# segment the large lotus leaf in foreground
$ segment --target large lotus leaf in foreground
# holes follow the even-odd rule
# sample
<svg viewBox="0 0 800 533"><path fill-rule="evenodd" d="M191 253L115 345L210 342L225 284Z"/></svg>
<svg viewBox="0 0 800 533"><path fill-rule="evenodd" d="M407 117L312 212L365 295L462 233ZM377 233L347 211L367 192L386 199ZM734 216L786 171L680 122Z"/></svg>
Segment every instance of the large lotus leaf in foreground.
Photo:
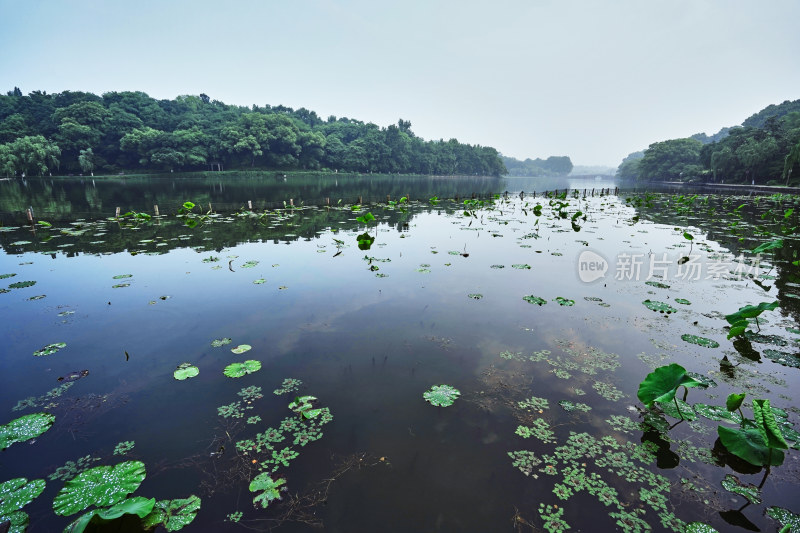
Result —
<svg viewBox="0 0 800 533"><path fill-rule="evenodd" d="M99 509L95 509L82 515L71 523L65 528L64 533L82 533L94 518L97 517L102 521L108 521L117 519L126 514L134 514L141 518L146 517L152 510L155 503L155 498L134 497L120 502L108 508Z"/></svg>
<svg viewBox="0 0 800 533"><path fill-rule="evenodd" d="M82 511L92 505L101 506L109 506L120 502L129 494L135 491L144 479L146 475L144 462L136 461L126 461L113 466L102 466L93 468L83 472L65 483L53 502L53 508L56 514L66 516Z"/></svg>
<svg viewBox="0 0 800 533"><path fill-rule="evenodd" d="M678 388L682 386L689 387L703 386L701 382L686 374L686 369L675 363L669 365L657 368L644 379L640 384L637 396L648 408L652 407L654 402L668 402L674 399Z"/></svg>
<svg viewBox="0 0 800 533"><path fill-rule="evenodd" d="M51 414L42 412L26 415L16 419L4 425L0 425L0 451L17 442L22 442L39 436L49 429L55 421L55 416Z"/></svg>
<svg viewBox="0 0 800 533"><path fill-rule="evenodd" d="M763 434L760 429L756 428L738 429L733 429L722 426L718 426L718 435L721 442L729 452L750 463L757 466L778 466L782 464L784 459L784 454L781 450L769 448Z"/></svg>

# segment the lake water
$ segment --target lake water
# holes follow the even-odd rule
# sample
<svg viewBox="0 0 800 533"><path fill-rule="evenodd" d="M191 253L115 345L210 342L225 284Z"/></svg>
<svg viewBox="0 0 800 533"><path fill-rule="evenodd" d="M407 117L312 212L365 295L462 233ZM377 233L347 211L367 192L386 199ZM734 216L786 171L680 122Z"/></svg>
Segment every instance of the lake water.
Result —
<svg viewBox="0 0 800 533"><path fill-rule="evenodd" d="M800 279L796 279L795 197L682 197L638 194L598 195L613 183L586 181L549 185L533 180L406 180L368 177L360 185L271 176L270 190L261 190L253 177L230 181L176 179L160 184L129 182L130 190L99 180L0 182L0 208L9 218L27 205L53 226L7 224L0 230L0 319L4 325L0 425L39 411L56 415L53 426L37 438L11 444L0 455L0 481L21 477L46 480L44 492L25 508L33 531L59 531L80 514L57 516L51 506L67 477L84 468L142 460L148 475L132 495L160 500L200 496L203 506L184 531L240 531L242 527L305 532L321 524L325 531L438 531L561 530L566 523L575 531L682 531L684 522L703 521L722 531L780 529L764 511L774 506L798 512L799 450L789 448L781 465L771 467L755 504L721 486L726 474L759 486L766 472L724 452L706 405L724 407L729 393L748 393L741 410L752 419L751 399L770 399L792 447L798 418L797 320ZM637 398L639 383L656 368L672 363L713 382L711 387L689 389L686 422L666 407L647 410ZM746 305L778 300L780 307L763 313L744 340L728 341L725 316ZM248 483L264 471L286 483L266 509L255 507ZM422 397L432 386L445 384L461 392L450 407L434 407ZM287 406L296 396L315 396L310 408L328 408L306 420ZM114 208L151 213L153 204L163 206L160 218L111 220ZM748 252L783 229L783 246L758 256ZM185 199L219 211L206 217L207 207L180 218L174 214ZM570 186L581 190L562 199L541 198L541 191ZM183 362L198 368L197 376L178 381L173 374ZM290 197L301 208L263 210ZM277 395L287 378L301 381L292 391ZM252 199L253 211L232 209ZM48 355L33 353L58 342Z"/></svg>

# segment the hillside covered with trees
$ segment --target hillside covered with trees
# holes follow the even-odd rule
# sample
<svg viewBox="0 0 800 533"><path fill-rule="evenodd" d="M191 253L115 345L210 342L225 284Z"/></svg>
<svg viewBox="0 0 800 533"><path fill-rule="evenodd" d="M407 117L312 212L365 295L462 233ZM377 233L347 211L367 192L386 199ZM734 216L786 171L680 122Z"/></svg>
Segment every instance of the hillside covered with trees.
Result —
<svg viewBox="0 0 800 533"><path fill-rule="evenodd" d="M551 156L544 160L539 158L533 159L528 158L523 161L518 160L512 157L501 156L510 176L542 177L555 176L566 176L573 170L573 164L568 156Z"/></svg>
<svg viewBox="0 0 800 533"><path fill-rule="evenodd" d="M617 171L617 177L629 181L694 181L716 183L800 184L800 99L776 105L771 105L748 118L738 127L724 128L714 135L698 134L688 138L674 139L651 144L646 150L632 153L623 160Z"/></svg>
<svg viewBox="0 0 800 533"><path fill-rule="evenodd" d="M5 95L0 95L0 175L7 176L103 172L190 171L216 169L295 169L439 175L503 175L506 170L495 148L464 144L455 140L426 141L413 134L410 121L401 120L385 128L353 119L331 116L325 120L305 108L295 110L285 106L244 107L225 104L204 94L179 96L173 100L156 100L141 92L111 92L98 96L91 93L72 91L50 94L36 90L26 96L16 87Z"/></svg>

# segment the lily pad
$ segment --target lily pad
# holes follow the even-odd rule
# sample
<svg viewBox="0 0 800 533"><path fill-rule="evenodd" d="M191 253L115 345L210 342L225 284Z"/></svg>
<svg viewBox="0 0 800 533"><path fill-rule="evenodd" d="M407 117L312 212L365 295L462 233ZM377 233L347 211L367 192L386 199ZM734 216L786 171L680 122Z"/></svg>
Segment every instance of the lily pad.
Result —
<svg viewBox="0 0 800 533"><path fill-rule="evenodd" d="M111 279L124 279L133 277L133 275L131 274L119 274L121 275L116 275Z"/></svg>
<svg viewBox="0 0 800 533"><path fill-rule="evenodd" d="M115 520L126 514L132 514L142 518L146 517L151 511L155 503L155 498L134 497L122 501L110 507L101 509L95 509L81 516L69 524L64 530L70 533L82 533L91 522L95 516L105 521Z"/></svg>
<svg viewBox="0 0 800 533"><path fill-rule="evenodd" d="M762 353L764 356L773 361L784 366L796 368L800 368L800 356L787 352L770 349L765 349Z"/></svg>
<svg viewBox="0 0 800 533"><path fill-rule="evenodd" d="M677 303L684 305L691 305L691 303L689 300L682 298L676 298L673 300Z"/></svg>
<svg viewBox="0 0 800 533"><path fill-rule="evenodd" d="M0 483L0 523L6 520L10 521L12 526L9 531L24 531L24 527L15 530L13 526L27 526L28 515L20 511L21 508L27 505L42 493L45 487L45 480L39 479L29 481L25 478L16 478Z"/></svg>
<svg viewBox="0 0 800 533"><path fill-rule="evenodd" d="M735 494L739 494L748 500L751 504L758 505L762 503L761 492L759 488L755 485L742 483L738 478L732 474L728 473L721 482L722 487L726 490Z"/></svg>
<svg viewBox="0 0 800 533"><path fill-rule="evenodd" d="M472 294L468 294L468 297L472 299L478 300L483 298L483 295L478 293L470 293Z"/></svg>
<svg viewBox="0 0 800 533"><path fill-rule="evenodd" d="M273 479L269 473L263 472L252 480L249 486L249 491L254 492L263 491L253 499L254 504L266 508L272 501L281 499L280 491L284 490L281 486L287 482L283 478Z"/></svg>
<svg viewBox="0 0 800 533"><path fill-rule="evenodd" d="M0 274L0 279L5 279L16 276L18 274L14 273L8 273L6 274Z"/></svg>
<svg viewBox="0 0 800 533"><path fill-rule="evenodd" d="M153 528L162 523L167 531L178 531L190 523L195 519L197 513L201 506L201 500L197 495L192 495L185 499L162 500L156 502L151 512L143 519L142 524L145 529Z"/></svg>
<svg viewBox="0 0 800 533"><path fill-rule="evenodd" d="M528 269L528 270L532 268L530 265L526 264L512 264L512 268L519 269L524 269L522 270Z"/></svg>
<svg viewBox="0 0 800 533"><path fill-rule="evenodd" d="M528 295L523 297L523 300L529 303L534 304L541 306L547 303L548 302L544 299L540 297L532 295Z"/></svg>
<svg viewBox="0 0 800 533"><path fill-rule="evenodd" d="M23 282L18 282L10 284L9 287L11 289L15 289L31 287L37 283L36 281L21 281Z"/></svg>
<svg viewBox="0 0 800 533"><path fill-rule="evenodd" d="M781 531L785 531L786 526L788 526L790 533L795 533L800 530L800 515L794 513L786 509L774 506L771 506L766 511L766 515L773 519L777 520L782 526Z"/></svg>
<svg viewBox="0 0 800 533"><path fill-rule="evenodd" d="M696 414L692 406L685 402L676 398L673 402L667 402L659 403L659 406L662 410L666 414L673 418L691 421L697 418ZM675 401L678 405L676 406ZM680 413L678 410L679 407Z"/></svg>
<svg viewBox="0 0 800 533"><path fill-rule="evenodd" d="M262 284L266 283L266 280L262 278L253 281L253 284Z"/></svg>
<svg viewBox="0 0 800 533"><path fill-rule="evenodd" d="M554 301L555 301L561 306L572 306L576 303L575 302L574 300L564 298L564 297L560 296L556 297Z"/></svg>
<svg viewBox="0 0 800 533"><path fill-rule="evenodd" d="M49 413L42 412L26 415L11 421L4 425L0 425L0 450L6 449L13 444L19 442L23 442L38 437L49 429L55 421L55 416Z"/></svg>
<svg viewBox="0 0 800 533"><path fill-rule="evenodd" d="M237 347L231 349L232 352L236 354L241 354L246 352L252 349L252 346L246 344L242 344L242 345L235 346Z"/></svg>
<svg viewBox="0 0 800 533"><path fill-rule="evenodd" d="M211 342L211 346L214 347L220 347L231 343L233 339L229 338L223 338L221 339L216 339Z"/></svg>
<svg viewBox="0 0 800 533"><path fill-rule="evenodd" d="M33 355L38 357L43 356L50 355L55 353L66 346L66 343L60 342L58 343L49 344L40 349L33 352Z"/></svg>
<svg viewBox="0 0 800 533"><path fill-rule="evenodd" d="M137 461L126 461L113 466L100 466L82 472L72 479L67 481L54 500L53 508L56 514L66 516L82 511L92 505L100 507L109 506L120 502L129 494L135 491L144 479L146 475L144 463Z"/></svg>
<svg viewBox="0 0 800 533"><path fill-rule="evenodd" d="M735 411L730 411L724 407L708 405L700 403L693 405L693 407L696 413L711 420L718 421L724 421L736 424L740 424L742 420L741 415Z"/></svg>
<svg viewBox="0 0 800 533"><path fill-rule="evenodd" d="M423 393L423 398L435 406L446 407L452 405L461 393L459 390L451 386L442 384L444 385L434 385L430 390Z"/></svg>
<svg viewBox="0 0 800 533"><path fill-rule="evenodd" d="M190 363L186 362L179 365L173 373L174 378L177 380L183 380L197 376L199 373L199 369L195 366Z"/></svg>
<svg viewBox="0 0 800 533"><path fill-rule="evenodd" d="M661 282L653 281L646 281L645 284L658 288L666 289L670 288L670 285L665 284Z"/></svg>
<svg viewBox="0 0 800 533"><path fill-rule="evenodd" d="M665 303L657 301L653 301L648 299L642 302L647 308L653 311L669 314L676 312L676 309Z"/></svg>
<svg viewBox="0 0 800 533"><path fill-rule="evenodd" d="M225 367L224 373L227 377L238 378L257 371L261 369L261 362L254 360L248 360L241 363L233 363Z"/></svg>
<svg viewBox="0 0 800 533"><path fill-rule="evenodd" d="M683 341L690 343L709 348L716 348L720 346L719 343L711 339L690 334L683 334L681 337Z"/></svg>

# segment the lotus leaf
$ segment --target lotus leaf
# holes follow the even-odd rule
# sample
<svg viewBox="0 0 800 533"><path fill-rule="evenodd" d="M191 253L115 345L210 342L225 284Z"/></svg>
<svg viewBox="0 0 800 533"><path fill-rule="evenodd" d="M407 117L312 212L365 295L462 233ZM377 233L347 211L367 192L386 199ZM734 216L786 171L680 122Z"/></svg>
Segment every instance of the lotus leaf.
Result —
<svg viewBox="0 0 800 533"><path fill-rule="evenodd" d="M246 352L252 349L252 346L246 344L242 344L235 347L231 349L232 352L236 354L241 354Z"/></svg>
<svg viewBox="0 0 800 533"><path fill-rule="evenodd" d="M225 367L224 373L227 377L238 378L257 371L261 369L261 362L254 360L248 360L241 363L233 363Z"/></svg>
<svg viewBox="0 0 800 533"><path fill-rule="evenodd" d="M528 295L523 297L523 300L529 303L534 304L541 306L547 303L548 302L544 299L540 297L532 295Z"/></svg>
<svg viewBox="0 0 800 533"><path fill-rule="evenodd" d="M263 491L254 498L253 503L265 508L273 501L281 499L280 491L282 486L286 483L285 479L281 478L273 480L269 473L264 472L255 477L248 486L251 492Z"/></svg>
<svg viewBox="0 0 800 533"><path fill-rule="evenodd" d="M512 268L519 269L531 269L532 267L530 265L526 264L512 264Z"/></svg>
<svg viewBox="0 0 800 533"><path fill-rule="evenodd" d="M773 361L784 366L796 368L800 368L800 356L787 352L771 349L767 349L762 352L764 356Z"/></svg>
<svg viewBox="0 0 800 533"><path fill-rule="evenodd" d="M788 445L782 435L776 419L775 415L770 406L770 401L765 399L755 399L753 402L753 411L756 424L762 431L768 447L772 449L787 449Z"/></svg>
<svg viewBox="0 0 800 533"><path fill-rule="evenodd" d="M766 515L778 521L782 526L781 532L787 531L787 526L790 533L795 533L800 530L800 516L786 509L773 506L766 509Z"/></svg>
<svg viewBox="0 0 800 533"><path fill-rule="evenodd" d="M686 523L685 533L719 533L716 529L708 525L701 522L692 522L687 524Z"/></svg>
<svg viewBox="0 0 800 533"><path fill-rule="evenodd" d="M666 403L674 399L677 390L680 386L689 387L695 387L702 384L699 381L687 375L686 370L681 366L675 363L657 368L644 379L640 384L638 391L637 396L648 408L652 407L654 402Z"/></svg>
<svg viewBox="0 0 800 533"><path fill-rule="evenodd" d="M134 497L125 500L105 509L96 509L82 515L68 525L65 529L65 533L82 533L95 516L103 520L114 520L126 514L133 514L143 518L147 516L151 511L155 503L155 498Z"/></svg>
<svg viewBox="0 0 800 533"><path fill-rule="evenodd" d="M304 396L300 397L296 397L288 406L288 408L295 412L300 414L304 414L312 409L312 402L317 400L317 398L313 396ZM312 416L308 416L308 418L312 418L320 413L316 413L316 414Z"/></svg>
<svg viewBox="0 0 800 533"><path fill-rule="evenodd" d="M192 495L185 499L163 500L156 502L152 512L145 517L142 523L144 528L153 528L162 523L167 531L178 531L190 523L195 519L197 513L201 506L201 500L197 495Z"/></svg>
<svg viewBox="0 0 800 533"><path fill-rule="evenodd" d="M233 339L229 338L223 338L221 339L216 339L211 342L211 346L214 347L220 347L231 343Z"/></svg>
<svg viewBox="0 0 800 533"><path fill-rule="evenodd" d="M682 298L675 298L674 302L684 305L691 305L691 303L689 300Z"/></svg>
<svg viewBox="0 0 800 533"><path fill-rule="evenodd" d="M42 412L26 415L16 419L4 425L0 425L0 451L17 442L23 442L37 437L49 429L55 421L55 416L51 414Z"/></svg>
<svg viewBox="0 0 800 533"><path fill-rule="evenodd" d="M676 398L675 398L673 402L668 402L660 403L659 406L664 413L674 418L687 420L691 421L696 419L696 414L692 406L685 402Z"/></svg>
<svg viewBox="0 0 800 533"><path fill-rule="evenodd" d="M41 356L50 355L55 353L66 346L66 343L61 342L57 343L49 344L40 349L33 352L33 356Z"/></svg>
<svg viewBox="0 0 800 533"><path fill-rule="evenodd" d="M737 394L733 393L727 397L726 402L726 406L727 410L733 412L740 408L746 396L746 393Z"/></svg>
<svg viewBox="0 0 800 533"><path fill-rule="evenodd" d="M676 312L676 309L665 303L657 301L652 301L648 299L642 302L647 308L653 311L669 314Z"/></svg>
<svg viewBox="0 0 800 533"><path fill-rule="evenodd" d="M683 341L690 343L709 348L716 348L720 346L719 343L711 339L694 335L688 334L683 334L681 337Z"/></svg>
<svg viewBox="0 0 800 533"><path fill-rule="evenodd" d="M722 426L718 426L718 435L722 444L726 447L729 452L754 465L759 466L778 466L782 464L785 456L781 450L772 450L767 446L767 442L761 430L757 428L746 428L732 429Z"/></svg>
<svg viewBox="0 0 800 533"><path fill-rule="evenodd" d="M698 414L713 421L727 421L736 424L741 424L742 418L740 414L736 412L732 412L722 407L703 404L701 403L693 404L694 411Z"/></svg>
<svg viewBox="0 0 800 533"><path fill-rule="evenodd" d="M456 399L461 395L460 391L451 386L442 384L444 385L434 385L430 390L423 393L423 398L435 406L439 406L446 407L452 405Z"/></svg>
<svg viewBox="0 0 800 533"><path fill-rule="evenodd" d="M173 373L174 378L177 380L183 380L197 376L199 373L199 369L195 366L190 363L186 362L179 365Z"/></svg>
<svg viewBox="0 0 800 533"><path fill-rule="evenodd" d="M262 284L266 283L266 280L262 278L256 280L255 281L254 279L253 284Z"/></svg>
<svg viewBox="0 0 800 533"><path fill-rule="evenodd" d="M60 490L53 503L53 508L56 514L63 516L67 516L83 510L92 505L101 506L109 506L120 502L129 494L137 489L146 476L145 465L139 461L126 461L113 466L101 466L90 469L79 474L74 478L66 482L64 487Z"/></svg>
<svg viewBox="0 0 800 533"><path fill-rule="evenodd" d="M559 305L564 306L572 306L576 303L575 302L574 300L564 298L560 296L559 296L553 301L556 301Z"/></svg>
<svg viewBox="0 0 800 533"><path fill-rule="evenodd" d="M751 484L745 484L740 481L739 478L732 474L728 473L721 482L722 487L726 490L735 494L739 494L748 500L752 504L758 505L762 503L761 492L759 488Z"/></svg>
<svg viewBox="0 0 800 533"><path fill-rule="evenodd" d="M483 298L483 295L479 293L470 293L472 294L468 294L468 297L472 299L478 300Z"/></svg>
<svg viewBox="0 0 800 533"><path fill-rule="evenodd" d="M21 281L23 282L18 282L10 284L9 287L11 289L25 288L30 287L36 284L36 281Z"/></svg>
<svg viewBox="0 0 800 533"><path fill-rule="evenodd" d="M14 273L8 273L6 274L0 274L0 279L5 279L16 276L18 274Z"/></svg>
<svg viewBox="0 0 800 533"><path fill-rule="evenodd" d="M0 483L0 524L6 521L10 522L9 533L24 533L29 523L29 518L27 514L20 509L32 501L41 494L45 487L45 481L41 479L29 481L25 478L17 478Z"/></svg>
<svg viewBox="0 0 800 533"><path fill-rule="evenodd" d="M665 284L661 282L653 281L646 281L645 284L658 288L666 289L670 288L670 285Z"/></svg>
<svg viewBox="0 0 800 533"><path fill-rule="evenodd" d="M130 274L119 274L121 275L116 275L111 279L123 279L130 278L134 275Z"/></svg>

